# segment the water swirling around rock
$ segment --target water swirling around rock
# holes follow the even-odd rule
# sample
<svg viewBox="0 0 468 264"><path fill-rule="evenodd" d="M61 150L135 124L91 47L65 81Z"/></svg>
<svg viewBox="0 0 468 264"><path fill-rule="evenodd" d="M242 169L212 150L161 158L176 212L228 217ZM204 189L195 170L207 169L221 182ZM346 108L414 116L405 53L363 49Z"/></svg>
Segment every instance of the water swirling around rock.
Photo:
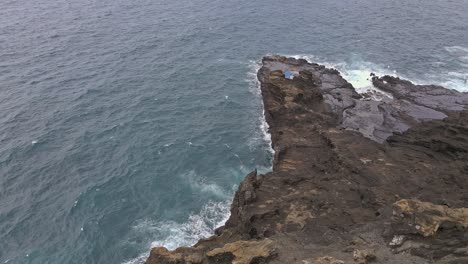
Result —
<svg viewBox="0 0 468 264"><path fill-rule="evenodd" d="M189 2L140 0L136 1L18 1L0 2L0 239L0 263L123 263L147 254L152 242L169 241L169 236L180 235L177 245L190 244L224 219L226 201L230 200L236 185L253 168L268 168L272 165L268 137L264 135L261 100L255 82L255 63L266 53L314 55L314 61L333 64L344 69L365 87L364 72L383 69L412 80L442 84L455 89L466 90L468 5L466 1L398 1L377 3L373 1L302 1L263 3L252 1L231 2L198 0ZM188 223L200 223L200 232L189 233L179 232ZM178 229L173 232L159 231L161 226Z"/></svg>

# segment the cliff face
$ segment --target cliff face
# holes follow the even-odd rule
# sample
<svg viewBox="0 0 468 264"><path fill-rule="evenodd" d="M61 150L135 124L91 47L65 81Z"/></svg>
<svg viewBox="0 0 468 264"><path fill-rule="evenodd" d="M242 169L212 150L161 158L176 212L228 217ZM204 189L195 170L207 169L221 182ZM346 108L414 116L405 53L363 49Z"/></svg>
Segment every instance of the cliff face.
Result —
<svg viewBox="0 0 468 264"><path fill-rule="evenodd" d="M421 86L393 77L370 77L378 91L361 95L335 70L301 60L276 56L263 58L263 66L258 73L264 102L266 119L269 125L275 152L273 171L264 175L253 172L241 183L232 203L230 218L217 234L190 247L169 251L164 248L153 248L146 263L347 263L468 263L468 129L468 94L433 86ZM284 78L284 71L300 72L293 80Z"/></svg>

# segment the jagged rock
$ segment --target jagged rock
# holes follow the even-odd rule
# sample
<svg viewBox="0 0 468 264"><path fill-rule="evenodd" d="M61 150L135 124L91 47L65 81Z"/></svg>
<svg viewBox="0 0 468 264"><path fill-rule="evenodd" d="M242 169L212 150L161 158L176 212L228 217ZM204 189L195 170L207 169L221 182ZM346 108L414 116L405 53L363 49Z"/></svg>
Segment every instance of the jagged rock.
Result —
<svg viewBox="0 0 468 264"><path fill-rule="evenodd" d="M246 176L244 180L240 185L238 190L235 194L231 207L231 217L226 223L225 227L242 227L241 223L247 221L244 210L248 205L256 200L256 189L260 184L261 178L257 177L257 171L255 170Z"/></svg>
<svg viewBox="0 0 468 264"><path fill-rule="evenodd" d="M396 252L410 251L414 254L430 256L438 258L452 255L456 258L463 257L468 257L468 208L450 208L447 206L434 204L417 200L412 200L404 199L396 202L393 207L392 228L393 238L389 245L395 247Z"/></svg>
<svg viewBox="0 0 468 264"><path fill-rule="evenodd" d="M366 264L368 263L376 260L375 252L374 252L370 250L363 250L355 249L353 253L353 258L356 263L361 264Z"/></svg>
<svg viewBox="0 0 468 264"><path fill-rule="evenodd" d="M163 247L157 247L152 249L149 257L146 262L147 263L170 264L199 264L203 263L204 258L203 253L201 250L194 248L190 248L182 247L177 249L173 251L169 251L169 250Z"/></svg>
<svg viewBox="0 0 468 264"><path fill-rule="evenodd" d="M271 260L276 256L275 247L275 242L269 239L265 239L260 241L237 241L233 243L228 243L222 248L217 248L212 250L207 253L208 260L213 263L222 263L245 264L254 264L265 263Z"/></svg>
<svg viewBox="0 0 468 264"><path fill-rule="evenodd" d="M394 203L393 216L394 214L394 222L398 222L408 228L410 233L418 233L426 237L435 235L439 228L458 228L462 230L468 228L468 208L451 208L441 205L436 205L431 203L418 201L419 200L410 200L404 199Z"/></svg>
<svg viewBox="0 0 468 264"><path fill-rule="evenodd" d="M328 261L322 263L353 263L361 261L392 264L436 263L463 263L468 257L468 239L466 227L468 201L468 94L429 85L415 85L399 78L371 76L375 90L361 95L335 70L303 60L278 56L266 56L257 75L260 82L266 119L275 152L272 172L262 175L252 172L241 183L231 205L231 215L224 227L217 230L215 236L200 241L192 248L181 248L171 252L161 248L153 249L146 263L233 263L237 261L278 264L282 263L305 264L303 260ZM274 255L269 255L261 250L267 241L274 241ZM292 80L284 78L284 71L300 72ZM243 257L254 255L262 256L258 258ZM402 203L400 197L408 198Z"/></svg>
<svg viewBox="0 0 468 264"><path fill-rule="evenodd" d="M345 262L341 260L336 259L336 258L328 256L324 256L316 259L313 263L316 264L345 264Z"/></svg>

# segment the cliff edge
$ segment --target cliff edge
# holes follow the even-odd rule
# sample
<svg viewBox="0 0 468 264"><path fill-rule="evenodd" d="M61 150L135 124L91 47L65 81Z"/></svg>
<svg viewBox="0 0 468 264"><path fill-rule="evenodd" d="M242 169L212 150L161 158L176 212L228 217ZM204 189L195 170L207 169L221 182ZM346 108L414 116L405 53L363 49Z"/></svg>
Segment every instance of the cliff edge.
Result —
<svg viewBox="0 0 468 264"><path fill-rule="evenodd" d="M171 251L161 247L153 248L145 264L174 263L232 263L241 264L276 263L320 264L361 263L468 263L468 94L431 85L415 85L399 78L370 76L376 90L360 95L336 70L302 60L277 56L264 57L258 74L265 108L265 115L275 152L272 172L262 175L252 172L241 183L232 203L230 219L211 237L200 241L192 247L184 247Z"/></svg>

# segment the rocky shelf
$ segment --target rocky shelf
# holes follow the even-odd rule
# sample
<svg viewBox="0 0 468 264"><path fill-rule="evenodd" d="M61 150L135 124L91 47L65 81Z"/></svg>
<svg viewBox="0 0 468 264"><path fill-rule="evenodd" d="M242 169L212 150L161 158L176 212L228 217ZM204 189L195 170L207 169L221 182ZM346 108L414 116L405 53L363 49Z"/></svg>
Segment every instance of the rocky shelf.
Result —
<svg viewBox="0 0 468 264"><path fill-rule="evenodd" d="M162 247L153 248L146 264L169 263L234 263L238 264L273 263L323 264L356 263L468 263L468 94L432 85L418 85L390 76L370 76L375 90L360 95L336 70L302 60L277 56L264 57L258 74L265 108L265 115L275 152L272 172L262 175L252 172L241 183L232 203L230 219L211 237L200 241L195 245L170 251ZM293 79L283 77L286 71L298 72Z"/></svg>

